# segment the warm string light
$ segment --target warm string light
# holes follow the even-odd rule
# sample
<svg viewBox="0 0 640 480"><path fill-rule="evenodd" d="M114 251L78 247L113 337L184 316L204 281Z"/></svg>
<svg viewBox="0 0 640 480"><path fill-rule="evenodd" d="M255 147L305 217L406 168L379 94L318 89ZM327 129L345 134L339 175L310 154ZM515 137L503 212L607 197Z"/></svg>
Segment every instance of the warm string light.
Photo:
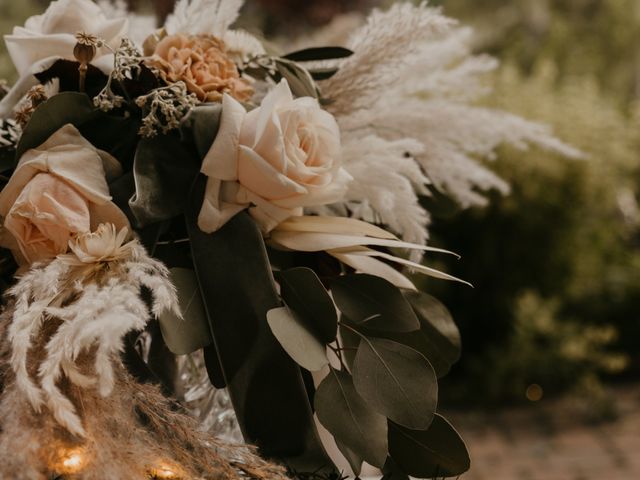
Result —
<svg viewBox="0 0 640 480"><path fill-rule="evenodd" d="M165 464L161 464L150 471L151 479L175 480L179 480L182 478L179 474L176 468Z"/></svg>
<svg viewBox="0 0 640 480"><path fill-rule="evenodd" d="M60 474L74 474L80 472L85 466L87 459L87 455L83 448L74 448L72 449L61 449L58 455L58 458L54 467L55 471Z"/></svg>

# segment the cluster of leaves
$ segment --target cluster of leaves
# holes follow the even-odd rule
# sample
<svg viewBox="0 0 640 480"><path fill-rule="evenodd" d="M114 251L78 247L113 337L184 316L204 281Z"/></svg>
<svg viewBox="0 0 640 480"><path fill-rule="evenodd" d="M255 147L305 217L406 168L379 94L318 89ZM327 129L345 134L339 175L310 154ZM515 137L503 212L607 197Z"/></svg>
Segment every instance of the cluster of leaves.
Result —
<svg viewBox="0 0 640 480"><path fill-rule="evenodd" d="M437 397L437 378L446 374L459 355L459 337L457 329L446 309L434 298L419 292L403 292L381 278L362 274L341 275L328 281L336 304L312 269L299 268L276 272L285 306L270 310L266 315L270 328L288 354L302 367L310 371L318 371L326 367L330 371L315 391L314 406L320 422L333 434L339 448L358 475L363 461L381 468L394 465L406 474L422 478L459 475L468 469L469 461L464 444L450 424L436 413ZM339 366L331 365L327 351L332 352Z"/></svg>

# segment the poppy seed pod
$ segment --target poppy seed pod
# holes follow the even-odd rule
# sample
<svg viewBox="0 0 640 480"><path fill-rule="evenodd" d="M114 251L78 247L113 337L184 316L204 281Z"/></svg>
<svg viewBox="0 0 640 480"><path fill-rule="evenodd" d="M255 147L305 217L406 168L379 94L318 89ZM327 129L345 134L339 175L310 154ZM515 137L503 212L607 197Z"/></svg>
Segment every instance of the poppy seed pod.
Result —
<svg viewBox="0 0 640 480"><path fill-rule="evenodd" d="M96 37L92 35L82 32L76 34L77 43L74 48L73 53L76 60L82 64L87 64L91 62L95 56L97 52L98 41Z"/></svg>

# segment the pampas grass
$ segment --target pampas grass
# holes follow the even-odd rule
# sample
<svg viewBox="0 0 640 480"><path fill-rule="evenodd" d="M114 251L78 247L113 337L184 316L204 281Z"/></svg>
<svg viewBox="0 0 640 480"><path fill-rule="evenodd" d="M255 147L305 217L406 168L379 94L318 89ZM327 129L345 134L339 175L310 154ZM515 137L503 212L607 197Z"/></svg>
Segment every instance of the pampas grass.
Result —
<svg viewBox="0 0 640 480"><path fill-rule="evenodd" d="M494 189L504 194L509 192L509 185L484 165L482 161L494 159L497 146L508 144L523 150L535 146L571 157L580 157L580 152L556 139L547 127L501 111L478 106L476 102L489 92L484 76L497 67L497 61L487 56L471 55L469 29L457 27L456 22L426 4L397 3L385 12L375 10L364 26L355 32L347 45L355 53L340 64L340 70L331 78L321 83L322 92L329 99L326 108L336 116L342 132L345 148L344 165L354 178L344 203L328 208L338 215L348 212L355 217L384 224L404 239L423 244L428 238L429 213L420 206L418 198L423 195L427 184L453 199L462 207L481 206L487 202L483 192ZM398 161L397 144L406 144L406 162ZM415 169L421 170L422 176L415 175ZM408 168L408 162L415 163L414 168Z"/></svg>
<svg viewBox="0 0 640 480"><path fill-rule="evenodd" d="M74 407L84 426L85 438L79 438L64 428L47 412L35 413L23 391L18 385L11 367L11 343L6 339L15 311L15 306L11 304L0 317L0 417L0 452L12 452L0 461L0 478L16 480L49 480L53 474L72 474L65 478L84 480L125 479L129 480L148 479L152 472L164 466L177 473L178 478L282 480L286 478L283 469L261 459L246 447L226 445L199 431L195 420L179 412L177 405L163 396L157 387L137 383L125 369L117 357L111 359L114 383L111 394L105 398L97 390L81 388L65 377L58 379L56 385ZM46 344L59 328L60 322L48 322L30 350L28 369L33 376L38 371L38 364L46 355ZM95 359L95 349L81 354L76 363L81 374L90 375ZM78 473L65 464L65 457L75 451L82 460Z"/></svg>

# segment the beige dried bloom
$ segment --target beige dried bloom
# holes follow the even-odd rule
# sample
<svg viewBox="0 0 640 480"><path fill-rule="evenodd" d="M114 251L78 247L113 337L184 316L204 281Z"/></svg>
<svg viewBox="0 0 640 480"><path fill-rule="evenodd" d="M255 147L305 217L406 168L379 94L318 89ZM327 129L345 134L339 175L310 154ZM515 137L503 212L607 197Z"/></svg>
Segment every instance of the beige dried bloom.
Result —
<svg viewBox="0 0 640 480"><path fill-rule="evenodd" d="M77 236L69 242L68 246L73 254L66 257L72 263L86 263L84 264L116 261L130 257L132 257L133 241L125 242L129 236L129 229L125 227L118 231L117 227L111 223L103 223L93 232L88 232Z"/></svg>
<svg viewBox="0 0 640 480"><path fill-rule="evenodd" d="M32 106L36 107L48 99L48 96L45 87L42 85L36 85L29 90L26 95L26 98L30 101Z"/></svg>
<svg viewBox="0 0 640 480"><path fill-rule="evenodd" d="M201 102L215 102L220 101L224 92L241 102L249 100L253 94L253 89L247 80L240 77L239 71L227 53L225 44L218 38L206 35L172 35L161 40L156 47L153 55L149 61L150 65L158 70L163 79L169 83L173 83L181 81L185 83L189 92L194 93Z"/></svg>

